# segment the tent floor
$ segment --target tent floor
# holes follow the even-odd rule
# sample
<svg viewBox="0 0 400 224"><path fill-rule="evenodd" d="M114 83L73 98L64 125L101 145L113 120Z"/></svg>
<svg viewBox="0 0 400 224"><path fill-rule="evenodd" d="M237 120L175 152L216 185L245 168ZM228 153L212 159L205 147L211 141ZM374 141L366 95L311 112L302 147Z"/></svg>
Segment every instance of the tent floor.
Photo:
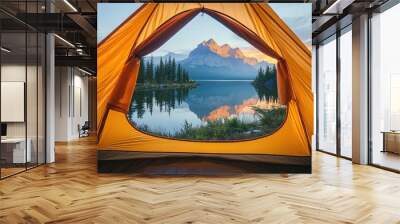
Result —
<svg viewBox="0 0 400 224"><path fill-rule="evenodd" d="M266 155L246 155L216 154L169 153L150 153L136 152L116 151L98 150L98 172L103 173L139 173L145 175L195 175L218 176L233 175L245 173L311 173L311 157L280 156Z"/></svg>

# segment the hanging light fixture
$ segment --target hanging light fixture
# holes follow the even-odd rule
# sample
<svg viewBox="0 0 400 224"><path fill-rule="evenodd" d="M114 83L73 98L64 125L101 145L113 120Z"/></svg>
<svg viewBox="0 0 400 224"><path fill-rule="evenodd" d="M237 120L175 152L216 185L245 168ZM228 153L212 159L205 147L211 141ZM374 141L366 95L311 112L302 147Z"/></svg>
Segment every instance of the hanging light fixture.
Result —
<svg viewBox="0 0 400 224"><path fill-rule="evenodd" d="M73 48L75 48L75 45L70 42L57 34L54 34L55 38L56 37L63 42Z"/></svg>
<svg viewBox="0 0 400 224"><path fill-rule="evenodd" d="M63 0L65 4L69 6L69 8L71 8L74 12L78 12L78 10L67 0Z"/></svg>
<svg viewBox="0 0 400 224"><path fill-rule="evenodd" d="M8 53L9 53L11 52L12 51L4 47L1 47L1 51Z"/></svg>

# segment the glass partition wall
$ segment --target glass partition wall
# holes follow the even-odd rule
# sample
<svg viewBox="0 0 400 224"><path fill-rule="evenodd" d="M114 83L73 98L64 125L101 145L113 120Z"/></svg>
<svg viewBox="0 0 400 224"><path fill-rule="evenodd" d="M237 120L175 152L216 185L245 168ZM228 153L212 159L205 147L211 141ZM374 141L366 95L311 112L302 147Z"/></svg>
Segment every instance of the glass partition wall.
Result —
<svg viewBox="0 0 400 224"><path fill-rule="evenodd" d="M336 81L337 77L336 66L336 36L332 36L318 46L318 52L318 122L317 130L318 134L318 150L325 151L331 153L336 154L337 143L337 139L336 135L337 131L336 118Z"/></svg>
<svg viewBox="0 0 400 224"><path fill-rule="evenodd" d="M400 4L395 5L383 6L370 16L369 47L369 114L369 164L394 171L400 172L400 102L399 98L400 92L400 65L398 57L400 33L395 28L400 20ZM326 152L350 159L352 154L352 34L350 25L316 46L317 68L317 109L316 146L317 150Z"/></svg>
<svg viewBox="0 0 400 224"><path fill-rule="evenodd" d="M317 87L316 102L316 125L317 143L316 150L339 156L349 159L352 157L352 99L352 39L351 24L317 45L316 55L317 70L316 80Z"/></svg>
<svg viewBox="0 0 400 224"><path fill-rule="evenodd" d="M371 19L371 59L370 98L370 139L371 143L370 147L370 162L374 165L393 170L400 171L400 77L400 67L399 58L400 46L398 42L400 38L400 34L396 28L400 19L400 3L381 13L373 15Z"/></svg>
<svg viewBox="0 0 400 224"><path fill-rule="evenodd" d="M0 156L0 179L4 178L37 166L41 164L45 163L45 54L45 35L32 28L26 24L19 22L7 14L0 12L0 20L7 21L7 23L0 22L0 39L1 53L0 60L1 102L0 109L1 133ZM25 1L19 1L18 6L26 12L34 12L39 9L39 5L31 5L38 4L39 1L31 2L27 5ZM16 23L11 26L7 24Z"/></svg>

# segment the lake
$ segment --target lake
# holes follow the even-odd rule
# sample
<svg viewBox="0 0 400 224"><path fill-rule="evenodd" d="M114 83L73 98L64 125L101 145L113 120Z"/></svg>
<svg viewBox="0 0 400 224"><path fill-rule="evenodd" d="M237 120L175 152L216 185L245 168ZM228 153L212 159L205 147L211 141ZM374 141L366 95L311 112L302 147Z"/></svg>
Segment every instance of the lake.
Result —
<svg viewBox="0 0 400 224"><path fill-rule="evenodd" d="M193 88L173 88L145 90L139 90L135 91L128 117L136 127L144 131L159 135L174 137L177 133L182 132L182 128L189 128L194 129L205 126L209 123L214 123L221 122L221 124L212 126L215 129L225 125L226 121L234 119L241 124L254 124L250 127L238 126L242 130L243 134L231 133L231 135L237 137L220 137L224 139L240 139L253 136L266 134L263 128L259 128L255 125L260 119L252 108L255 106L263 109L278 108L284 108L284 114L287 109L276 101L276 92L262 90L258 90L252 85L252 81L248 80L219 80L203 80L201 81L195 81L199 84ZM281 112L278 116L279 124L284 120ZM221 138L213 136L213 140ZM182 138L187 138L182 135L178 135ZM204 140L205 137L198 137ZM276 121L274 125L277 126ZM191 139L194 137L187 137Z"/></svg>

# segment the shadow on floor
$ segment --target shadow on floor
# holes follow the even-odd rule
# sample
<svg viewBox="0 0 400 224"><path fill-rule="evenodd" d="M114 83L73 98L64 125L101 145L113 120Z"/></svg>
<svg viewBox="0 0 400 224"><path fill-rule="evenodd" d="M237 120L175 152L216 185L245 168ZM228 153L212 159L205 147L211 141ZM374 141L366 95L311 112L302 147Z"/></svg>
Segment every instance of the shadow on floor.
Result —
<svg viewBox="0 0 400 224"><path fill-rule="evenodd" d="M189 176L193 175L210 176L233 176L248 173L311 173L311 162L304 165L295 165L277 164L261 162L257 162L234 160L220 158L192 156L188 157L149 158L132 159L122 160L98 160L98 173L131 173L149 176L169 176Z"/></svg>

